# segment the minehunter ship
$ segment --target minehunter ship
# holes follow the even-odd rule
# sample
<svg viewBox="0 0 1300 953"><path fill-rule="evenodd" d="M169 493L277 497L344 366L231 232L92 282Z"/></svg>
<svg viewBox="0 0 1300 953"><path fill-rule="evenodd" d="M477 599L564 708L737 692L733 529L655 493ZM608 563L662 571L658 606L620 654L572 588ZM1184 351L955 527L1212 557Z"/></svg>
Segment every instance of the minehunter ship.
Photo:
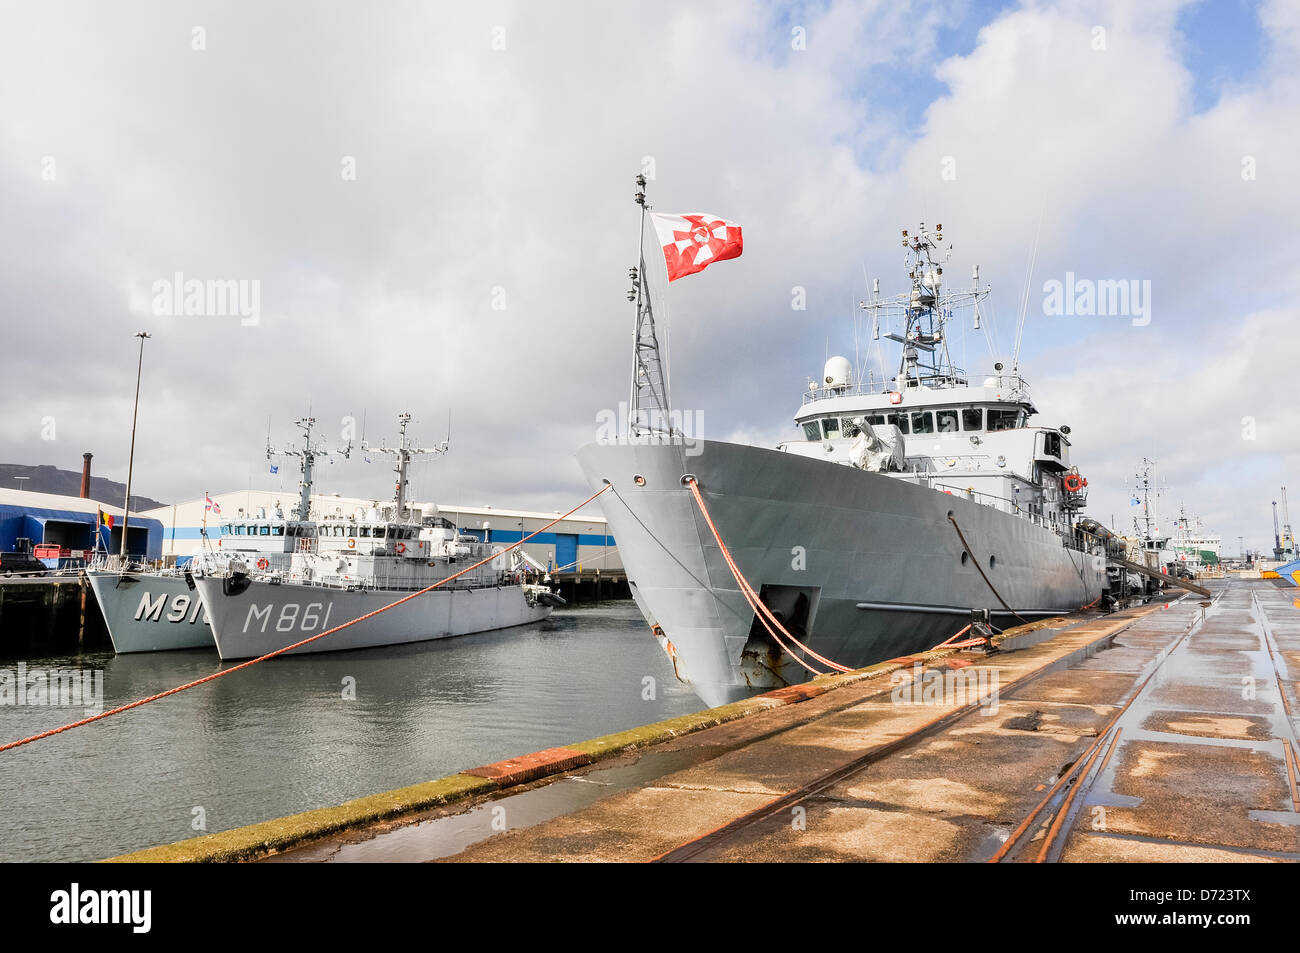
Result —
<svg viewBox="0 0 1300 953"><path fill-rule="evenodd" d="M583 447L577 457L592 488L611 485L600 500L623 557L635 599L681 679L711 706L805 680L809 672L775 643L744 596L687 484L695 480L719 537L747 582L790 633L824 658L854 668L932 647L956 634L977 610L988 609L996 627L1057 615L1096 603L1107 585L1105 541L1115 537L1091 520L1089 533L1074 518L1086 501L1086 482L1071 463L1069 428L1030 425L1036 409L1016 365L973 378L951 362L946 328L960 310L977 310L986 288L957 292L943 291L942 225L931 232L922 226L915 236L903 231L911 288L894 299L880 299L878 280L872 301L862 306L873 315L873 337L879 341L882 318L902 331L883 335L902 348L894 378L855 377L849 360L834 356L804 394L794 418L801 436L773 449L687 437L672 425L643 256L634 273L637 328L629 435Z"/></svg>
<svg viewBox="0 0 1300 953"><path fill-rule="evenodd" d="M194 571L194 582L208 614L218 651L223 660L255 657L280 649L382 608L487 558L490 562L440 587L366 620L291 651L297 653L326 652L402 644L512 627L544 620L562 600L545 585L524 583L524 565L512 554L462 533L431 506L416 511L406 503L407 471L412 454L445 452L446 444L427 449L413 447L405 434L410 414L399 416L400 438L397 447L367 447L372 452L392 454L397 458L396 494L393 503L346 515L340 514L310 520L310 470L305 468L297 515L301 534L286 552L254 521L234 521L222 526L221 546L266 547L220 564L205 564Z"/></svg>
<svg viewBox="0 0 1300 953"><path fill-rule="evenodd" d="M198 596L187 583L187 572L183 570L150 571L131 568L117 569L105 564L88 569L85 573L105 621L115 652L119 654L188 649L213 648L214 643L210 627Z"/></svg>

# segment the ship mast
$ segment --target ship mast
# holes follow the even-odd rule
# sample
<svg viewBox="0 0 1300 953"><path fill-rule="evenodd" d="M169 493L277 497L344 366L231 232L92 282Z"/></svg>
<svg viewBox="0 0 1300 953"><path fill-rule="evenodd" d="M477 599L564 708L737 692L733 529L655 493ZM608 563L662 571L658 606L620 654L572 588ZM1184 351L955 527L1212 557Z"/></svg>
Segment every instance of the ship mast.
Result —
<svg viewBox="0 0 1300 953"><path fill-rule="evenodd" d="M429 448L419 448L412 445L407 435L407 428L413 417L409 412L403 412L398 416L399 430L399 440L396 447L381 446L373 447L363 441L363 447L366 451L394 456L397 461L393 471L397 474L394 499L396 517L401 520L406 507L406 499L409 463L412 455L432 453L437 454L445 453L449 448L449 437L437 446Z"/></svg>
<svg viewBox="0 0 1300 953"><path fill-rule="evenodd" d="M646 178L639 174L636 178L635 202L640 208L639 266L628 270L633 285L626 295L636 306L632 376L629 407L629 436L658 433L671 435L673 431L669 409L666 363L661 354L655 324L646 265L644 240L648 207L645 194Z"/></svg>
<svg viewBox="0 0 1300 953"><path fill-rule="evenodd" d="M975 265L972 275L974 286L964 290L942 291L943 265L951 256L951 246L941 252L943 237L941 224L931 233L922 222L916 235L910 237L907 229L902 230L902 243L907 250L905 261L912 286L909 292L889 298L880 298L878 278L873 284L873 299L859 306L872 314L872 338L879 341L881 317L903 317L903 335L891 332L883 336L902 345L902 354L894 386L900 393L909 387L945 387L965 384L964 370L954 365L949 352L945 327L959 307L972 306L974 310L974 330L980 330L979 301L988 296L991 288L979 286L979 268Z"/></svg>
<svg viewBox="0 0 1300 953"><path fill-rule="evenodd" d="M318 459L326 458L337 453L348 459L352 448L351 439L345 448L332 451L322 444L312 445L311 432L315 424L315 417L307 416L294 422L303 432L303 445L301 449L295 448L273 449L268 438L266 453L268 460L277 456L288 457L297 457L301 459L300 470L299 499L295 514L296 518L302 521L308 521L310 517L310 501L313 482L314 467Z"/></svg>

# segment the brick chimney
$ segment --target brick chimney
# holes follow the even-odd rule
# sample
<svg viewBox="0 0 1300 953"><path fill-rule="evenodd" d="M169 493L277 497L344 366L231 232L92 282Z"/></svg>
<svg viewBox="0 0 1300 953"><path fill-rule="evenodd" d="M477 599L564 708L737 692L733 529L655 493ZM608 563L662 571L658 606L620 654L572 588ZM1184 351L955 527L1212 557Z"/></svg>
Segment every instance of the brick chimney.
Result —
<svg viewBox="0 0 1300 953"><path fill-rule="evenodd" d="M83 453L83 466L80 491L80 497L84 499L90 499L91 473L91 462L93 455L90 451Z"/></svg>

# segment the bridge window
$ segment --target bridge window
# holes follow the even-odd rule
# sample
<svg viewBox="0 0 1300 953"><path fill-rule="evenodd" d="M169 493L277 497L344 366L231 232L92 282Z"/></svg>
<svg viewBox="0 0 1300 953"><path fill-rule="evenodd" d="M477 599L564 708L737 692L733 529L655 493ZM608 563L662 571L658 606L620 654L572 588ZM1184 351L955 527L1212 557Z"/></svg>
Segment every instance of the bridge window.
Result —
<svg viewBox="0 0 1300 953"><path fill-rule="evenodd" d="M370 527L366 526L360 526L359 529L358 534L360 538L370 538Z"/></svg>
<svg viewBox="0 0 1300 953"><path fill-rule="evenodd" d="M969 407L962 410L962 415L963 429L967 431L983 431L983 408L977 407Z"/></svg>
<svg viewBox="0 0 1300 953"><path fill-rule="evenodd" d="M263 536L270 536L270 529L271 529L269 525L263 525L258 528L258 535Z"/></svg>
<svg viewBox="0 0 1300 953"><path fill-rule="evenodd" d="M840 437L839 431L840 423L839 418L824 418L823 423L826 439L832 439Z"/></svg>
<svg viewBox="0 0 1300 953"><path fill-rule="evenodd" d="M385 527L379 526L374 527L373 533L373 537L377 539L381 539L385 537Z"/></svg>
<svg viewBox="0 0 1300 953"><path fill-rule="evenodd" d="M934 432L933 414L928 411L913 412L911 416L912 430L912 434L929 434Z"/></svg>
<svg viewBox="0 0 1300 953"><path fill-rule="evenodd" d="M810 441L817 441L821 440L820 421L813 420L804 423L803 427L806 439Z"/></svg>
<svg viewBox="0 0 1300 953"><path fill-rule="evenodd" d="M988 408L988 431L993 432L1015 429L1022 426L1022 411L1017 408L1008 409L998 408Z"/></svg>
<svg viewBox="0 0 1300 953"><path fill-rule="evenodd" d="M277 536L283 536L285 531L284 527L282 525L278 525L272 528L272 535Z"/></svg>
<svg viewBox="0 0 1300 953"><path fill-rule="evenodd" d="M945 409L936 411L936 418L939 432L944 433L950 433L958 431L958 412L954 409Z"/></svg>
<svg viewBox="0 0 1300 953"><path fill-rule="evenodd" d="M886 416L882 414L873 414L875 415L870 415L866 418L868 423L873 426L886 424Z"/></svg>
<svg viewBox="0 0 1300 953"><path fill-rule="evenodd" d="M910 434L909 415L904 413L891 413L888 418L888 422L898 428L902 434Z"/></svg>

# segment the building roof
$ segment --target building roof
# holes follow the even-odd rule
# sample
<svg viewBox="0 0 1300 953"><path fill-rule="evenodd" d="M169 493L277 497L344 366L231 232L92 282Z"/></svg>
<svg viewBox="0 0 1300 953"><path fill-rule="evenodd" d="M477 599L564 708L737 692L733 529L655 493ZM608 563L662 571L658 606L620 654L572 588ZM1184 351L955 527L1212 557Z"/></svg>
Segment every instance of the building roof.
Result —
<svg viewBox="0 0 1300 953"><path fill-rule="evenodd" d="M24 508L30 510L47 510L96 516L99 510L119 518L124 514L122 506L79 497L4 488L0 488L0 506L8 506ZM132 511L132 517L148 517L148 512Z"/></svg>

